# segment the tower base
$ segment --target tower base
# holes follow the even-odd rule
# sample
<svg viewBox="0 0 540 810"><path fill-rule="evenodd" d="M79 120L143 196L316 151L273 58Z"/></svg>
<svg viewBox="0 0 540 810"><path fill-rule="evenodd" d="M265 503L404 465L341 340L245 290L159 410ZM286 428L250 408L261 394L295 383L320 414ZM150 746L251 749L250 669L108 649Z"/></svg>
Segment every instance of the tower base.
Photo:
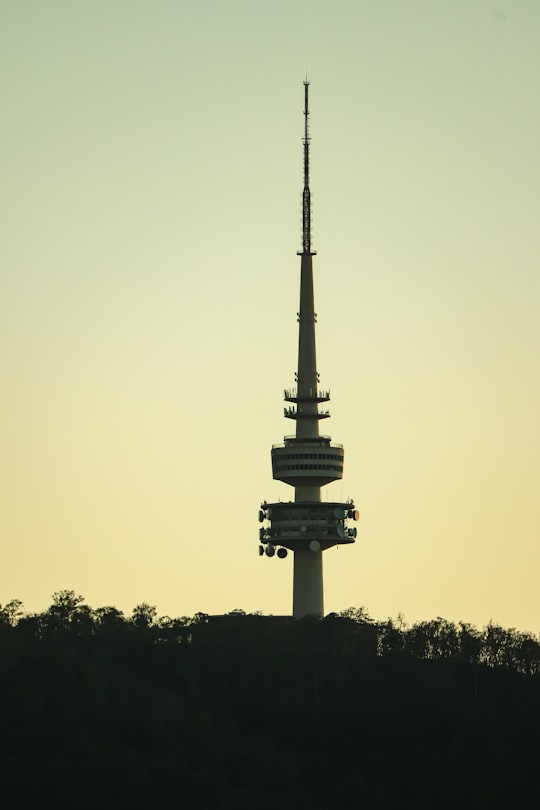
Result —
<svg viewBox="0 0 540 810"><path fill-rule="evenodd" d="M322 618L324 609L323 602L323 582L322 551L298 550L294 552L293 608L293 619L300 619L310 615L318 618Z"/></svg>

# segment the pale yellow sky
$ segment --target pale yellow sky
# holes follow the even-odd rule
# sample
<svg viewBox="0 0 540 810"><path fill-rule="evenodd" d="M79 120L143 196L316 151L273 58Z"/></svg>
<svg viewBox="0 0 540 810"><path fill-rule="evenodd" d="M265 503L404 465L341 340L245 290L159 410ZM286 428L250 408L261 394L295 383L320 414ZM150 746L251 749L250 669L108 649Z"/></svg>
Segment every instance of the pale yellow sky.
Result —
<svg viewBox="0 0 540 810"><path fill-rule="evenodd" d="M346 449L345 479L327 490L329 498L353 497L362 512L357 545L325 552L325 610L365 605L377 619L402 612L409 621L439 616L483 625L490 619L538 633L540 406L539 276L538 272L540 5L534 0L495 4L477 1L238 2L6 0L0 3L1 77L3 98L0 305L0 603L17 596L30 611L46 608L53 590L73 587L94 606L113 604L127 611L144 599L171 616L242 609L286 614L291 610L292 562L257 557L259 501L290 498L292 491L271 479L270 447L292 428L282 417L282 390L294 381L301 211L302 81L307 70L311 81L313 219L319 372L332 393L332 419L324 426Z"/></svg>

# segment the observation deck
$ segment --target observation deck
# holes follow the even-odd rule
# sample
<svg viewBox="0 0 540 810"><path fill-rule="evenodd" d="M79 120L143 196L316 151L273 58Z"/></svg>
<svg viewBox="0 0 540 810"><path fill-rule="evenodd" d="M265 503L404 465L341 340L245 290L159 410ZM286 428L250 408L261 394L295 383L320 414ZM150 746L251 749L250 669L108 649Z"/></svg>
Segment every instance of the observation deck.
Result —
<svg viewBox="0 0 540 810"><path fill-rule="evenodd" d="M344 456L344 450L341 444L331 444L330 437L321 437L305 439L298 439L294 437L286 437L283 444L273 446L271 451L273 478L293 486L311 485L319 487L343 478Z"/></svg>

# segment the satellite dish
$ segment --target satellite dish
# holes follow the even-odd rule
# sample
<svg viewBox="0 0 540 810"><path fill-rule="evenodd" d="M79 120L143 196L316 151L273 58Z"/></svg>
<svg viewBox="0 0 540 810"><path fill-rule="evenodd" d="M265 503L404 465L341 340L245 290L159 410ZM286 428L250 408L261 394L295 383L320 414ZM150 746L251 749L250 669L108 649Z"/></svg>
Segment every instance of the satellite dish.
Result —
<svg viewBox="0 0 540 810"><path fill-rule="evenodd" d="M309 544L309 550L313 552L321 551L320 550L321 547L319 541L315 540L312 540Z"/></svg>
<svg viewBox="0 0 540 810"><path fill-rule="evenodd" d="M348 536L354 538L356 538L357 534L357 530L355 526L354 528L350 529L348 529Z"/></svg>
<svg viewBox="0 0 540 810"><path fill-rule="evenodd" d="M265 531L263 527L262 526L259 530L259 538L261 542L263 541L265 533Z"/></svg>
<svg viewBox="0 0 540 810"><path fill-rule="evenodd" d="M288 553L286 548L285 548L282 547L277 550L277 554L278 558L282 559L286 558Z"/></svg>
<svg viewBox="0 0 540 810"><path fill-rule="evenodd" d="M265 515L263 511L261 510L259 510L258 516L259 522L263 522L265 518Z"/></svg>
<svg viewBox="0 0 540 810"><path fill-rule="evenodd" d="M264 553L264 548L261 544L259 547L259 556L262 556Z"/></svg>
<svg viewBox="0 0 540 810"><path fill-rule="evenodd" d="M275 553L275 549L273 545L270 543L266 546L265 552L268 557L273 557Z"/></svg>

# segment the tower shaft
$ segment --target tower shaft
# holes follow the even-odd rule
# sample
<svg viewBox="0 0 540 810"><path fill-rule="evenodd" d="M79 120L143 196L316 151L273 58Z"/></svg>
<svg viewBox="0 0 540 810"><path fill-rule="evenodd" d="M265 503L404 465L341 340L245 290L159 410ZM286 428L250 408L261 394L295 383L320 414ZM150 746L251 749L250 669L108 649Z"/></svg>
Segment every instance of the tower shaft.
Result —
<svg viewBox="0 0 540 810"><path fill-rule="evenodd" d="M296 438L315 438L319 436L317 395L318 391L318 375L316 367L316 356L314 295L312 253L301 253L300 307L298 316L299 326L297 384L298 398L303 400L297 411L305 414L306 418L298 419L296 425Z"/></svg>
<svg viewBox="0 0 540 810"><path fill-rule="evenodd" d="M324 613L323 564L322 551L296 550L294 554L293 585L293 617L297 619L311 616L322 617Z"/></svg>

